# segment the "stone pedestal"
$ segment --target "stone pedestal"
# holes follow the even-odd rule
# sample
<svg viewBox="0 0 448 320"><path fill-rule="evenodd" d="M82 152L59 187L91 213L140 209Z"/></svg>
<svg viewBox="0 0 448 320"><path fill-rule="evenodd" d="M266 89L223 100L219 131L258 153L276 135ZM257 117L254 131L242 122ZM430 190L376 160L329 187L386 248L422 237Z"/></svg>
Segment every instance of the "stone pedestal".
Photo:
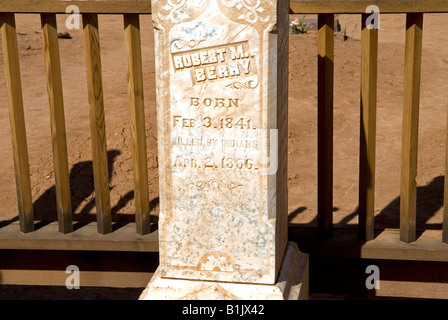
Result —
<svg viewBox="0 0 448 320"><path fill-rule="evenodd" d="M157 271L141 295L139 300L301 300L308 299L308 255L299 251L295 243L289 242L287 247L278 278L276 283L271 285L235 283L194 280L185 280L160 277L160 273Z"/></svg>
<svg viewBox="0 0 448 320"><path fill-rule="evenodd" d="M160 212L159 219L159 240L160 266L151 286L155 295L173 297L231 296L236 297L288 296L288 280L278 281L281 265L285 274L289 274L286 268L293 268L286 253L288 204L287 189L287 134L289 0L152 0L152 15L155 31L156 95L158 122Z"/></svg>

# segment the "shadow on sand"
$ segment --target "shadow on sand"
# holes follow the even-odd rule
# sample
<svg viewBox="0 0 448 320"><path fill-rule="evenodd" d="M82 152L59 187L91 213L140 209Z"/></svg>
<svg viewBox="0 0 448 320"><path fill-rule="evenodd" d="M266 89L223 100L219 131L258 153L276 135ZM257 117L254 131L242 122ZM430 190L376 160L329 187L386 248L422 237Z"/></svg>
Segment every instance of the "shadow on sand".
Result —
<svg viewBox="0 0 448 320"><path fill-rule="evenodd" d="M93 165L92 161L83 161L74 164L70 171L70 177L71 199L74 226L74 230L92 222L96 221L96 215L89 212L95 208ZM57 221L56 194L54 185L43 192L39 198L34 201L33 205L35 225L36 230L50 223ZM113 225L113 231L129 223L135 222L135 215L131 214L124 214L119 212L134 198L134 189L124 195L111 209ZM108 150L108 163L109 179L111 179L114 169L114 164L121 151L117 150ZM0 227L7 225L18 220L18 216L6 221L0 222ZM150 208L153 209L160 203L158 197L150 201ZM151 223L157 223L157 217L151 215ZM83 207L82 205L86 199L90 199Z"/></svg>
<svg viewBox="0 0 448 320"><path fill-rule="evenodd" d="M444 186L444 176L438 176L425 185L417 187L417 238L426 230L442 230L442 223L428 223L429 219L434 216L437 211L443 206ZM379 234L387 228L399 228L400 214L400 196L398 196L385 207L379 214L375 215L375 234ZM334 224L334 228L343 228L347 226L350 220L358 216L358 210L355 211L347 215L339 222ZM302 212L306 210L306 207L300 207L290 213L288 217L291 220ZM317 217L316 217L306 225L308 226L317 226ZM337 211L338 207L333 210Z"/></svg>

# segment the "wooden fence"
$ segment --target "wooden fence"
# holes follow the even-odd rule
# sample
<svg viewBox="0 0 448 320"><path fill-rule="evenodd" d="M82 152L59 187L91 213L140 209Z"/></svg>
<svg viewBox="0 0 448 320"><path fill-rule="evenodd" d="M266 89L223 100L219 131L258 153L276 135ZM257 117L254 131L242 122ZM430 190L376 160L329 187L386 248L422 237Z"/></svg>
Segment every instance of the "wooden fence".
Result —
<svg viewBox="0 0 448 320"><path fill-rule="evenodd" d="M425 13L448 13L448 3L444 1L395 0L387 1L294 0L289 3L293 13L318 14L318 76L317 83L318 135L318 192L317 231L301 228L289 228L289 237L299 243L299 247L310 254L310 292L336 292L342 287L347 286L350 278L357 291L368 296L372 294L360 282L368 264L375 264L381 268L381 291L373 294L394 296L446 298L448 294L448 279L445 275L448 262L448 148L446 149L444 199L442 236L438 239L423 234L417 237L417 188L416 184L418 140L419 104L423 17ZM406 14L403 101L399 230L390 229L382 230L381 234L375 233L375 169L378 49L378 34L381 30L366 27L366 19L372 13L365 10L371 5L377 5L380 15L395 13ZM348 229L335 229L333 224L333 122L334 14L360 14L361 36L359 171L358 229L355 233Z"/></svg>
<svg viewBox="0 0 448 320"><path fill-rule="evenodd" d="M361 14L361 52L360 109L361 113L360 130L359 179L359 201L358 205L359 221L359 239L367 241L374 239L375 154L376 146L376 122L378 34L379 30L366 27L365 23L370 13L365 13L368 6L375 5L379 8L380 14L395 13L406 13L403 108L401 172L400 211L400 240L409 243L416 240L416 189L419 104L423 17L424 13L437 13L448 12L448 3L444 1L336 1L332 0L306 1L291 1L291 11L299 13L310 13L318 15L318 174L318 230L321 238L332 238L333 188L333 75L334 51L334 14L344 13ZM448 244L448 187L445 183L443 222L443 232L442 241ZM448 169L446 162L445 177Z"/></svg>
<svg viewBox="0 0 448 320"><path fill-rule="evenodd" d="M158 251L157 233L150 230L147 160L140 37L139 14L151 14L150 0L107 1L15 0L0 0L0 24L12 134L19 212L21 235L9 228L0 229L0 249L57 250ZM448 249L443 242L448 243L448 204L443 209L443 239L437 242L432 239L416 239L416 183L420 74L423 19L423 14L448 12L448 2L441 0L355 0L351 1L333 0L291 0L291 13L318 14L318 178L318 240L294 229L291 237L306 244L303 249L321 255L339 255L332 249L341 245L347 248L345 255L356 249L356 257L367 258L448 261ZM381 13L405 13L406 19L403 120L399 240L375 239L374 218L377 70L378 30L366 28L366 7L372 4L378 6ZM333 78L334 56L334 13L360 14L363 26L361 34L361 100L359 178L359 229L356 238L341 236L332 242L323 242L319 240L334 238L332 215L333 211ZM78 230L74 237L73 230L63 100L56 19L56 14L64 13L68 5L77 5L82 15L86 53L87 77L94 172L94 180L97 215L97 232L105 237L98 236L92 229ZM58 232L51 233L34 230L33 204L31 190L15 19L15 13L32 13L41 15L46 67L47 89L49 97L58 217ZM128 68L129 107L132 135L136 221L134 231L112 231L109 195L107 151L105 135L103 95L98 23L98 14L119 14L123 16ZM446 183L444 202L448 202L448 187Z"/></svg>
<svg viewBox="0 0 448 320"><path fill-rule="evenodd" d="M104 235L112 231L109 189L108 164L103 96L102 77L97 13L123 13L128 67L129 109L130 113L135 187L134 191L136 203L136 223L137 233L141 235L148 234L150 230L147 161L143 91L143 81L139 18L139 12L148 12L150 6L147 1L107 1L75 2L79 6L82 16L85 42L88 92L94 173L94 179L98 232ZM19 207L20 230L25 233L34 231L34 222L25 126L23 110L22 93L14 12L40 12L45 55L47 86L50 108L52 144L53 150L56 194L59 228L60 233L68 233L73 231L65 125L62 84L56 20L56 13L64 12L70 3L63 1L46 1L42 2L24 1L3 1L0 5L0 21L9 107L11 122L14 159Z"/></svg>

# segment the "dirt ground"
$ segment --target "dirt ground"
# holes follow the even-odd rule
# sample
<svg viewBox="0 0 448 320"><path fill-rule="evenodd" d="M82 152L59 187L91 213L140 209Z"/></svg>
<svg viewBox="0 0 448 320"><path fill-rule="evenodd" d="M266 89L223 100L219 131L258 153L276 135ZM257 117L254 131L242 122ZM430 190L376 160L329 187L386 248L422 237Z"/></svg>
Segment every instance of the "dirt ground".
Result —
<svg viewBox="0 0 448 320"><path fill-rule="evenodd" d="M446 22L447 14L426 14L424 18L420 122L419 128L418 195L419 229L441 229L448 88L448 34L440 26ZM288 167L290 224L316 226L317 192L317 112L316 108L317 32L310 29L307 34L291 34L289 52L289 163ZM378 79L376 198L377 227L397 227L400 183L401 130L405 21L405 15L381 15L380 19ZM334 221L338 227L357 224L359 123L360 29L360 15L338 15L342 30L346 30L347 40L340 33L335 36L334 119ZM32 188L36 220L56 220L54 185L48 101L46 89L42 38L40 32L40 20L38 15L18 15L17 26ZM134 210L132 165L126 76L127 72L122 16L99 16L102 58L107 138L113 220L131 219ZM85 75L84 47L82 30L65 30L65 16L58 16L60 32L68 31L73 39L60 39L60 45L69 161L75 220L95 220L87 91ZM152 213L157 216L158 174L154 66L153 29L150 16L141 16L150 196L154 204ZM17 205L4 70L0 66L0 221L17 219ZM316 18L308 14L307 19Z"/></svg>

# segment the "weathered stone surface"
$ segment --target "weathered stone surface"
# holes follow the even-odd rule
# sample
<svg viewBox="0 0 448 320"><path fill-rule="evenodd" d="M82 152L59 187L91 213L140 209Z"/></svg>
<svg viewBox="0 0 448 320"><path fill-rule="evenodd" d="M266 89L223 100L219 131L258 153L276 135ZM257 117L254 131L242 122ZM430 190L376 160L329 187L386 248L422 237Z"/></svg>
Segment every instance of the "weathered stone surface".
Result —
<svg viewBox="0 0 448 320"><path fill-rule="evenodd" d="M295 243L289 242L287 247L282 265L277 282L271 285L257 284L250 284L219 282L175 279L161 278L158 270L155 274L152 279L141 295L139 300L266 300L270 299L275 300L289 300L308 299L308 271L307 267L308 259L308 255L299 251Z"/></svg>
<svg viewBox="0 0 448 320"><path fill-rule="evenodd" d="M286 166L287 144L287 107L288 1L206 0L152 0L155 35L160 184L160 277L275 284L287 241L287 184Z"/></svg>

